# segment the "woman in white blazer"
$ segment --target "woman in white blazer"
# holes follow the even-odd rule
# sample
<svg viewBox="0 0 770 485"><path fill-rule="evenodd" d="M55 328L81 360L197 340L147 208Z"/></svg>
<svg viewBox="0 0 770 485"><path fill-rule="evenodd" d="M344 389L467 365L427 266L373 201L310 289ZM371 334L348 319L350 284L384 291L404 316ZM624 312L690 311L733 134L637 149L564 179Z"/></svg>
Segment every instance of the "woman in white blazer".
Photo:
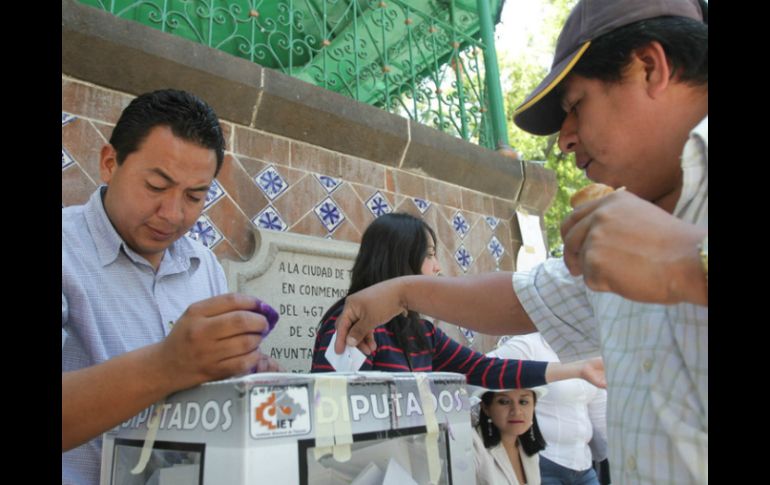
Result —
<svg viewBox="0 0 770 485"><path fill-rule="evenodd" d="M545 442L537 424L534 410L538 398L545 395L546 389L540 388L491 391L478 387L472 394L481 398L479 414L479 422L473 435L477 485L541 485L538 452L545 448Z"/></svg>

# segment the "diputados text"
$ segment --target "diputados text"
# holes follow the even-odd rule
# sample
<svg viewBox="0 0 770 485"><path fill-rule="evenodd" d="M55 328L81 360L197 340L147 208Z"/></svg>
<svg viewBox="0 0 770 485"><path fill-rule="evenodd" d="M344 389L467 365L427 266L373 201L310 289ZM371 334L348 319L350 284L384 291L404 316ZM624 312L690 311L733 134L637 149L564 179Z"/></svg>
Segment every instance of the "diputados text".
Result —
<svg viewBox="0 0 770 485"><path fill-rule="evenodd" d="M389 417L391 412L395 412L396 417L419 415L423 415L422 404L418 395L412 392L407 393L379 394L371 394L367 395L355 394L347 396L348 400L340 403L329 397L321 396L315 408L318 422L331 422L341 418L345 415L340 412L340 407L349 403L353 421L359 421L368 414L377 419L384 419ZM452 393L447 390L441 391L437 397L432 394L428 394L431 399L434 411L441 409L444 413L459 412L462 408L463 402L460 396L461 391L457 389Z"/></svg>
<svg viewBox="0 0 770 485"><path fill-rule="evenodd" d="M160 411L160 418L159 429L174 430L190 430L195 429L199 426L208 431L212 431L218 428L224 432L232 426L232 417L230 413L232 401L228 400L221 404L217 401L211 400L202 405L197 402L175 403L164 403ZM120 426L124 428L130 428L149 427L149 423L156 406L152 405Z"/></svg>

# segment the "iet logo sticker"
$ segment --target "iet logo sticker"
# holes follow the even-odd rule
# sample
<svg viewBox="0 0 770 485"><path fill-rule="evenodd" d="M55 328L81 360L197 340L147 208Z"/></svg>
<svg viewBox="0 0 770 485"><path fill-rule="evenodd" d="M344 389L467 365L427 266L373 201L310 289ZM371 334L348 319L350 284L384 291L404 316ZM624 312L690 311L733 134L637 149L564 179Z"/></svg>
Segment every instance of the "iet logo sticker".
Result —
<svg viewBox="0 0 770 485"><path fill-rule="evenodd" d="M250 402L251 415L250 424L251 437L256 438L279 436L308 434L310 430L309 397L307 386L271 386L269 387L257 387L252 390Z"/></svg>

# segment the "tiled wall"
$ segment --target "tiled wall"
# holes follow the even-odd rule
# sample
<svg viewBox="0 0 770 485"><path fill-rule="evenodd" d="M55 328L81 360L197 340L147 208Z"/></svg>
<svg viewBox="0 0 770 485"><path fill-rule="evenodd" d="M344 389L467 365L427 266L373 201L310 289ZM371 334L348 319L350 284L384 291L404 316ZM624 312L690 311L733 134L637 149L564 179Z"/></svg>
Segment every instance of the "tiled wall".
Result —
<svg viewBox="0 0 770 485"><path fill-rule="evenodd" d="M168 87L190 90L207 100L222 117L227 141L227 158L208 198L204 213L190 233L213 250L220 259L248 259L255 248L251 229L255 224L269 230L283 230L319 237L358 242L366 226L382 211L406 211L423 218L434 228L439 239L438 255L444 274L455 275L514 269L514 256L522 243L514 209L521 207L531 213L544 214L556 191L556 175L540 166L475 146L404 118L355 101L209 47L182 39L71 0L62 1L62 205L82 204L99 184L98 161L100 152L122 110L137 93ZM451 325L441 325L452 337L481 351L492 347L498 338L465 332Z"/></svg>
<svg viewBox="0 0 770 485"><path fill-rule="evenodd" d="M223 119L227 144L224 165L209 192L203 213L190 232L191 236L212 249L218 257L239 260L248 259L255 248L250 232L252 225L268 230L288 231L323 238L359 242L364 229L378 215L392 211L407 212L422 218L435 230L438 240L437 254L444 274L455 275L514 269L512 255L521 243L511 238L511 222L515 223L513 202L426 177L231 123ZM98 167L100 149L107 141L120 113L133 96L62 76L62 206L84 203L100 182Z"/></svg>
<svg viewBox="0 0 770 485"><path fill-rule="evenodd" d="M439 258L444 273L453 275L513 269L510 221L514 206L511 202L423 176L233 124L223 120L227 145L225 162L208 195L203 214L189 234L212 249L220 258L247 259L254 249L249 233L252 224L264 229L286 231L326 238L359 242L363 231L376 216L392 211L407 212L423 218L436 232L439 242ZM100 148L107 140L121 111L134 97L65 77L63 81L62 134L62 206L84 203L99 182L98 162Z"/></svg>

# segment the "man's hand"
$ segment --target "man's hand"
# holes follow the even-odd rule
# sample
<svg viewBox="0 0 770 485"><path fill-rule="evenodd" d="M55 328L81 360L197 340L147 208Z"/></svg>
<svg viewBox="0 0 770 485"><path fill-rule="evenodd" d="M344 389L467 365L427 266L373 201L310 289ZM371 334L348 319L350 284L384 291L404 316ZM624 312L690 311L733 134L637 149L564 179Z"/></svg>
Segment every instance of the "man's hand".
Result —
<svg viewBox="0 0 770 485"><path fill-rule="evenodd" d="M675 217L658 207L626 191L618 191L608 196L579 206L562 223L561 232L564 243L564 261L573 276L583 275L586 285L596 291L609 291L634 301L669 304L686 301L707 306L707 283L700 264L697 246L707 233L707 229L690 224Z"/></svg>
<svg viewBox="0 0 770 485"><path fill-rule="evenodd" d="M207 381L225 378L254 371L280 371L276 363L257 350L263 338L262 334L268 326L266 319L259 311L270 314L255 298L238 294L227 294L201 301L190 306L174 325L173 329L163 341L121 354L100 364L73 371L62 373L62 452L78 446L135 415L143 409L172 393Z"/></svg>
<svg viewBox="0 0 770 485"><path fill-rule="evenodd" d="M226 378L251 372L256 369L267 369L276 367L265 360L266 356L257 351L263 339L263 333L268 327L268 322L264 316L255 312L258 302L252 297L239 294L226 294L198 302L190 306L175 324L173 329L164 341L158 344L161 367L168 378L173 380L170 387L178 389L185 389L208 381Z"/></svg>
<svg viewBox="0 0 770 485"><path fill-rule="evenodd" d="M376 349L373 333L374 328L387 322L397 315L406 313L407 309L399 294L401 278L395 278L372 286L348 296L343 311L336 321L337 336L334 350L339 354L344 353L345 345L357 346L364 354L369 355Z"/></svg>

